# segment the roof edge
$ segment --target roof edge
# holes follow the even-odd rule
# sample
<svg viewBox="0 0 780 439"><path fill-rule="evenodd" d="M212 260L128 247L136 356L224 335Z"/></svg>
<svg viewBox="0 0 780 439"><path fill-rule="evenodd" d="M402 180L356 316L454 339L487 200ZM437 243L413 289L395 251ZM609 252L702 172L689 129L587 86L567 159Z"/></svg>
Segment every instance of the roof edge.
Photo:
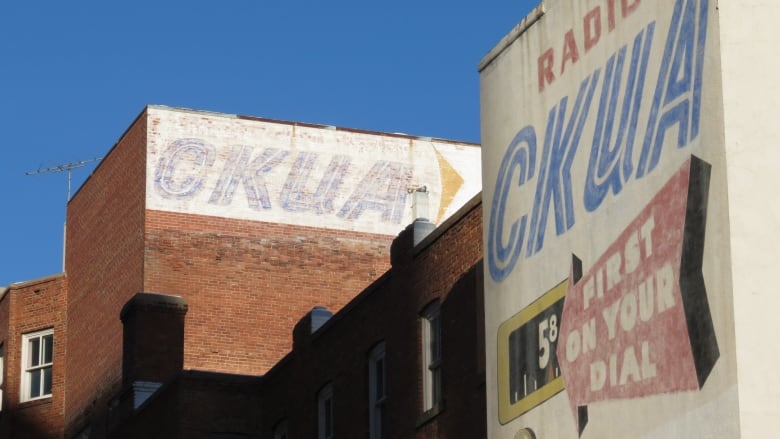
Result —
<svg viewBox="0 0 780 439"><path fill-rule="evenodd" d="M295 121L254 116L215 112L206 110L191 109L187 108L161 105L149 105L145 108L157 110L172 111L221 117L242 120L263 122L281 124L300 127L314 128L371 135L401 138L414 140L466 145L478 147L481 147L480 143L453 139L448 139L426 136L411 135L403 133L398 133L354 128Z"/></svg>
<svg viewBox="0 0 780 439"><path fill-rule="evenodd" d="M146 105L127 127L109 149L91 172L73 194L67 203L69 205L72 200L76 198L76 197L87 184L101 166L105 160L114 150L136 124L142 118L147 114L147 111L152 105Z"/></svg>
<svg viewBox="0 0 780 439"><path fill-rule="evenodd" d="M477 71L481 72L508 47L528 30L532 26L544 16L547 10L546 3L543 1L537 6L524 18L487 53L478 64Z"/></svg>
<svg viewBox="0 0 780 439"><path fill-rule="evenodd" d="M480 191L465 203L454 213L443 222L435 227L436 228L414 247L413 254L417 255L423 251L444 234L456 223L462 220L470 212L482 203L482 191Z"/></svg>
<svg viewBox="0 0 780 439"><path fill-rule="evenodd" d="M65 272L49 275L42 277L24 281L16 282L9 285L4 290L18 289L28 287L30 286L47 282L60 278L65 278ZM5 293L5 291L0 293L1 298Z"/></svg>

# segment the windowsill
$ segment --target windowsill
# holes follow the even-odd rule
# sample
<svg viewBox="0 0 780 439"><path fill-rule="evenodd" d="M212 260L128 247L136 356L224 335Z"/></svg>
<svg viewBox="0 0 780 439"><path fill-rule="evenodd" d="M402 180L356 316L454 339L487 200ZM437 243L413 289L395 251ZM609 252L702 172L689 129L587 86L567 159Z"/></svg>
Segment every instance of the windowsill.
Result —
<svg viewBox="0 0 780 439"><path fill-rule="evenodd" d="M420 428L431 421L444 411L444 407L443 403L439 403L434 405L433 407L420 414L417 419L416 424L416 428Z"/></svg>
<svg viewBox="0 0 780 439"><path fill-rule="evenodd" d="M20 402L17 408L20 409L24 409L41 405L50 404L52 403L52 396L50 395L48 396L31 400L25 401Z"/></svg>

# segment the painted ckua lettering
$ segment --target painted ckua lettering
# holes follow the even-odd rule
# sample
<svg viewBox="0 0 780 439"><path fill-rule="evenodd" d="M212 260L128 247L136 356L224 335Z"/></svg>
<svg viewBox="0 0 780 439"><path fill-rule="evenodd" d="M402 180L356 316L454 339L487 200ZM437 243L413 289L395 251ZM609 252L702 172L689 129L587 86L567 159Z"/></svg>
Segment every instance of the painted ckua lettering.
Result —
<svg viewBox="0 0 780 439"><path fill-rule="evenodd" d="M172 141L163 152L156 169L154 180L155 192L164 198L182 201L192 200L208 187L213 187L207 201L210 205L227 206L234 203L239 186L243 186L243 195L249 208L259 212L273 208L275 201L288 212L334 215L342 220L356 221L367 211L377 211L381 222L395 224L401 223L406 202L407 191L412 173L406 164L383 160L376 161L351 192L342 187L345 176L350 172L355 173L349 156L333 154L317 184L313 184L315 165L321 158L319 153L308 151L298 152L288 172L284 183L278 194L273 194L268 187L269 173L281 171L290 152L279 148L256 148L244 145L235 145L230 148L223 167L215 181L209 186L207 181L214 173L217 151L213 145L196 138L185 138ZM339 200L347 198L338 210L336 204Z"/></svg>
<svg viewBox="0 0 780 439"><path fill-rule="evenodd" d="M557 237L563 235L576 225L578 211L596 212L611 193L616 199L631 180L639 180L653 171L659 163L666 138L676 132L675 145L683 149L699 136L700 112L707 24L708 0L676 0L652 98L645 100L648 64L655 38L655 20L637 33L632 42L621 47L609 57L604 67L595 70L581 82L573 106L569 109L569 96L565 96L549 110L541 154L538 153L537 126L528 125L520 129L507 148L499 167L490 212L487 248L489 269L492 279L500 283L512 272L521 256L529 259L543 250L549 221L552 217ZM580 143L591 142L584 180L574 185L572 168L580 152ZM533 189L533 204L529 210L509 210L509 199ZM594 127L590 138L583 138L583 126L590 121ZM629 12L640 3L622 0L621 5ZM595 31L598 27L593 17L586 16L585 22ZM647 119L639 121L640 110L648 106ZM593 44L594 34L586 34L585 39ZM636 127L646 126L643 137ZM575 203L581 203L582 209L575 209ZM583 192L574 194L579 187Z"/></svg>

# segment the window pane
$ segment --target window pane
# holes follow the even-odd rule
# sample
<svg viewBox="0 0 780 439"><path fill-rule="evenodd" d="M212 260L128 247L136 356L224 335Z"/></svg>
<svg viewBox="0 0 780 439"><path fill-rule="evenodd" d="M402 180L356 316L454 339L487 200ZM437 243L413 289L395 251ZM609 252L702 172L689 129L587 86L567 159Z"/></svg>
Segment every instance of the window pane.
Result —
<svg viewBox="0 0 780 439"><path fill-rule="evenodd" d="M46 364L52 363L53 357L53 335L48 335L43 338L43 363Z"/></svg>
<svg viewBox="0 0 780 439"><path fill-rule="evenodd" d="M385 392L384 373L384 358L378 358L375 364L376 372L376 400L380 400L385 396Z"/></svg>
<svg viewBox="0 0 780 439"><path fill-rule="evenodd" d="M432 371L432 403L437 404L441 402L441 369L437 368Z"/></svg>
<svg viewBox="0 0 780 439"><path fill-rule="evenodd" d="M332 434L333 430L332 419L332 400L329 398L324 401L325 423L324 429L326 438L330 438Z"/></svg>
<svg viewBox="0 0 780 439"><path fill-rule="evenodd" d="M387 436L384 431L383 412L384 410L383 403L377 407L375 417L376 415L376 439L383 439Z"/></svg>
<svg viewBox="0 0 780 439"><path fill-rule="evenodd" d="M40 338L37 337L29 340L29 356L28 367L32 367L36 366L40 364Z"/></svg>
<svg viewBox="0 0 780 439"><path fill-rule="evenodd" d="M29 373L29 379L30 377L29 384L30 389L29 396L31 398L35 398L40 396L41 370L39 369L33 371Z"/></svg>
<svg viewBox="0 0 780 439"><path fill-rule="evenodd" d="M441 350L440 343L440 320L438 315L430 320L431 330L431 352L432 362L438 362L440 359L440 354Z"/></svg>
<svg viewBox="0 0 780 439"><path fill-rule="evenodd" d="M52 392L52 370L51 366L46 368L42 369L43 377L43 391L42 395L50 395Z"/></svg>

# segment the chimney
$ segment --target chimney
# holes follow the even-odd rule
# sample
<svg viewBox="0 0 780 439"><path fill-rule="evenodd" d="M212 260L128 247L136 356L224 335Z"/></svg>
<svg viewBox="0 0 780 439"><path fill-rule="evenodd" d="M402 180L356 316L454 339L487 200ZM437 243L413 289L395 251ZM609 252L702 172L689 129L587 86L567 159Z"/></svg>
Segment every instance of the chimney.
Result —
<svg viewBox="0 0 780 439"><path fill-rule="evenodd" d="M412 195L412 207L413 219L416 220L429 221L429 194L427 190L427 186L424 185L413 190L408 190Z"/></svg>
<svg viewBox="0 0 780 439"><path fill-rule="evenodd" d="M123 326L123 387L133 393L133 407L136 408L163 384L181 371L183 367L184 343L184 329L185 317L188 307L186 300L179 296L149 293L137 293L123 308L120 315Z"/></svg>
<svg viewBox="0 0 780 439"><path fill-rule="evenodd" d="M411 260L413 248L429 235L437 226L429 220L429 194L426 186L422 186L416 189L411 189L408 191L412 196L412 213L414 218L413 222L402 231L396 238L391 245L391 264L395 266L409 262Z"/></svg>

